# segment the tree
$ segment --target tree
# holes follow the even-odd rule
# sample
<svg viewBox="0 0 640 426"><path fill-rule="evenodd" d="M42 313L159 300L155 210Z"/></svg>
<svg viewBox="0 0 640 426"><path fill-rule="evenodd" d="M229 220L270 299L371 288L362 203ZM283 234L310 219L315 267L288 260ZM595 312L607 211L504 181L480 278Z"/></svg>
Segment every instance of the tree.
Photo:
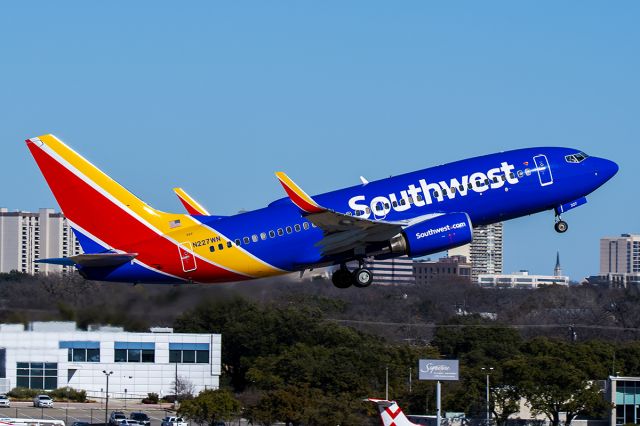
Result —
<svg viewBox="0 0 640 426"><path fill-rule="evenodd" d="M596 412L601 410L606 404L599 389L590 382L582 371L563 358L551 356L521 356L507 363L506 367L519 376L518 386L523 394L527 399L533 413L546 415L554 426L560 425L560 412L566 412L565 425L570 425L571 421L579 414Z"/></svg>
<svg viewBox="0 0 640 426"><path fill-rule="evenodd" d="M493 387L490 391L490 402L491 410L496 420L497 426L504 426L511 415L517 413L519 410L519 402L521 396L519 390L516 386L502 385Z"/></svg>
<svg viewBox="0 0 640 426"><path fill-rule="evenodd" d="M175 397L178 402L181 402L185 400L190 399L193 397L195 391L195 387L191 381L184 377L178 376L172 383L172 388L176 394Z"/></svg>
<svg viewBox="0 0 640 426"><path fill-rule="evenodd" d="M228 420L240 412L240 403L230 391L220 390L206 390L201 392L193 399L184 401L178 411L178 414L187 418L200 425L212 425L217 421L224 420Z"/></svg>

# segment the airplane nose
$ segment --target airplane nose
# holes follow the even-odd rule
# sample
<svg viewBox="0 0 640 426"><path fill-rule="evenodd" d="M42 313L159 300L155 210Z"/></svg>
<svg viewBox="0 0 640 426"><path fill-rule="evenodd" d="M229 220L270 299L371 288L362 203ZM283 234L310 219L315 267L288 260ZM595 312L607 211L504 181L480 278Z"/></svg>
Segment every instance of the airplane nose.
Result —
<svg viewBox="0 0 640 426"><path fill-rule="evenodd" d="M610 160L602 158L598 158L598 161L595 166L595 174L599 177L605 182L612 178L618 171L620 167L616 163Z"/></svg>

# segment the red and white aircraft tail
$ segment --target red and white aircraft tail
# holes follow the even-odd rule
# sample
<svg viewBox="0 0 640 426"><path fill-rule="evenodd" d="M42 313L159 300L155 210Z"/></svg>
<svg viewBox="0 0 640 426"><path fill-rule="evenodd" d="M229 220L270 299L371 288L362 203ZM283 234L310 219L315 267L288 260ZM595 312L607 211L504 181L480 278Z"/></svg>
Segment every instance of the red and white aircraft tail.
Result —
<svg viewBox="0 0 640 426"><path fill-rule="evenodd" d="M370 398L366 400L376 404L378 408L379 413L383 426L410 426L415 424L408 420L402 410L395 401L392 401Z"/></svg>

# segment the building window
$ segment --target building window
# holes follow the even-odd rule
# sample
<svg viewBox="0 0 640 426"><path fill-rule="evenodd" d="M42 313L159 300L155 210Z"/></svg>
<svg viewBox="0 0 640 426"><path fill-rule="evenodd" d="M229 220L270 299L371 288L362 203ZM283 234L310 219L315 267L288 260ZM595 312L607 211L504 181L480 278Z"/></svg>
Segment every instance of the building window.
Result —
<svg viewBox="0 0 640 426"><path fill-rule="evenodd" d="M17 368L17 375L16 386L20 387L33 389L52 390L57 388L58 363L30 362L19 362L16 364Z"/></svg>
<svg viewBox="0 0 640 426"><path fill-rule="evenodd" d="M134 362L151 363L155 362L155 344L152 342L115 342L114 347L114 362Z"/></svg>
<svg viewBox="0 0 640 426"><path fill-rule="evenodd" d="M100 343L96 341L59 341L59 349L68 349L68 362L100 362Z"/></svg>
<svg viewBox="0 0 640 426"><path fill-rule="evenodd" d="M209 344L205 343L169 343L169 362L174 363L209 363Z"/></svg>

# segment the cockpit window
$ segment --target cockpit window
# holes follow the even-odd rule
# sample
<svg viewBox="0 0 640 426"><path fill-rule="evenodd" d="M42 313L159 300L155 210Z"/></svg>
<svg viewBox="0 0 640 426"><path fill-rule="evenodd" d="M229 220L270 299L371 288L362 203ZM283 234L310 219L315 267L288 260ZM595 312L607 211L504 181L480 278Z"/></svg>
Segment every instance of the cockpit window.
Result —
<svg viewBox="0 0 640 426"><path fill-rule="evenodd" d="M583 152L579 152L577 153L565 156L565 160L570 163L580 163L589 157L588 156L588 155Z"/></svg>

